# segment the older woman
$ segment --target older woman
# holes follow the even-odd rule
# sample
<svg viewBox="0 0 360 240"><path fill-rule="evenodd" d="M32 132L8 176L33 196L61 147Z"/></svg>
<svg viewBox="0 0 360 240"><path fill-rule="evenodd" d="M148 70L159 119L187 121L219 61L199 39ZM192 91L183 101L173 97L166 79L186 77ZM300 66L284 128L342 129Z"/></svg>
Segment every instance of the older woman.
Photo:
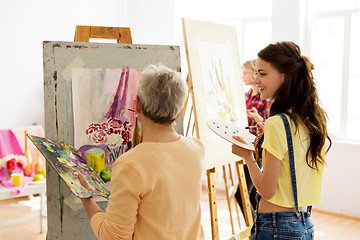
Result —
<svg viewBox="0 0 360 240"><path fill-rule="evenodd" d="M200 222L201 217L200 204L202 165L204 154L204 147L198 139L181 136L171 127L180 113L187 94L187 86L177 73L166 67L150 65L144 71L140 81L135 102L135 110L143 130L143 142L119 157L113 166L112 174L111 193L105 214L92 198L81 199L90 221L93 231L99 239L205 239ZM86 180L81 174L80 180L84 187L88 187Z"/></svg>

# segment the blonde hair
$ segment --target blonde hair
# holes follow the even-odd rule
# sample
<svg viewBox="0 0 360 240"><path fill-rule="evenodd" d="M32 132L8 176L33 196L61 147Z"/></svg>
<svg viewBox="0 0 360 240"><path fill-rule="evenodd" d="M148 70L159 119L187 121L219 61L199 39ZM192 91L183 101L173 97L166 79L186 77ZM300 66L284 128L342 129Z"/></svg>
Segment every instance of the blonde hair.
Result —
<svg viewBox="0 0 360 240"><path fill-rule="evenodd" d="M248 60L250 61L246 61L243 65L244 68L251 74L252 80L254 80L256 76L256 73L255 60Z"/></svg>

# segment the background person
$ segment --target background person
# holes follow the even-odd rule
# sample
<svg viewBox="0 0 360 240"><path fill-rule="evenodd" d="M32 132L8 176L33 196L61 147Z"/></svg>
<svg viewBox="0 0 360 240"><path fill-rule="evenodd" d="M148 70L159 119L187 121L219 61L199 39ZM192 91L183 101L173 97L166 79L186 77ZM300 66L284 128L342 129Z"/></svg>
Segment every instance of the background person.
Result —
<svg viewBox="0 0 360 240"><path fill-rule="evenodd" d="M256 124L260 122L264 122L266 118L266 114L268 113L268 109L269 99L261 99L259 90L254 82L255 76L256 78L256 73L255 60L251 60L244 63L242 67L243 69L243 80L246 85L251 87L245 94L246 107L247 111L248 123L249 126L256 126ZM252 134L256 135L256 128L250 128L249 130Z"/></svg>

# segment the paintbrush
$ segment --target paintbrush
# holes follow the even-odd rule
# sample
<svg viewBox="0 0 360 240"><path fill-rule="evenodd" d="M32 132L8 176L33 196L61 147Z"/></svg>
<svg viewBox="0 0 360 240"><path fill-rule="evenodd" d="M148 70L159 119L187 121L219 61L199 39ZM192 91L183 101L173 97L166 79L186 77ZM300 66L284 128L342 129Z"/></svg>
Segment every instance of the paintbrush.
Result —
<svg viewBox="0 0 360 240"><path fill-rule="evenodd" d="M246 129L254 129L258 127L255 125L251 126L248 126L244 128Z"/></svg>

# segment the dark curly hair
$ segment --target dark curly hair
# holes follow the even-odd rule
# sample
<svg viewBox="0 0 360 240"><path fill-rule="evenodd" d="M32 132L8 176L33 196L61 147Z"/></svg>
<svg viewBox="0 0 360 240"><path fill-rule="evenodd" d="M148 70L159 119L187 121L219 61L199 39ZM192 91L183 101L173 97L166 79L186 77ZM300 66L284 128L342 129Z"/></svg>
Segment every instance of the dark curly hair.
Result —
<svg viewBox="0 0 360 240"><path fill-rule="evenodd" d="M320 153L327 137L330 141L330 145L327 152L331 146L331 141L327 129L327 115L319 104L319 99L316 87L312 73L314 66L307 57L301 55L300 48L293 42L284 41L270 44L258 53L258 57L264 61L268 62L281 73L285 74L284 82L279 88L272 98L272 103L270 109L270 117L280 113L286 113L295 123L296 129L300 123L309 131L310 143L306 156L307 165L313 169L318 169L318 165L326 163L324 158ZM256 156L257 160L261 160L262 152L261 146L263 141L264 136L262 135L255 140Z"/></svg>

